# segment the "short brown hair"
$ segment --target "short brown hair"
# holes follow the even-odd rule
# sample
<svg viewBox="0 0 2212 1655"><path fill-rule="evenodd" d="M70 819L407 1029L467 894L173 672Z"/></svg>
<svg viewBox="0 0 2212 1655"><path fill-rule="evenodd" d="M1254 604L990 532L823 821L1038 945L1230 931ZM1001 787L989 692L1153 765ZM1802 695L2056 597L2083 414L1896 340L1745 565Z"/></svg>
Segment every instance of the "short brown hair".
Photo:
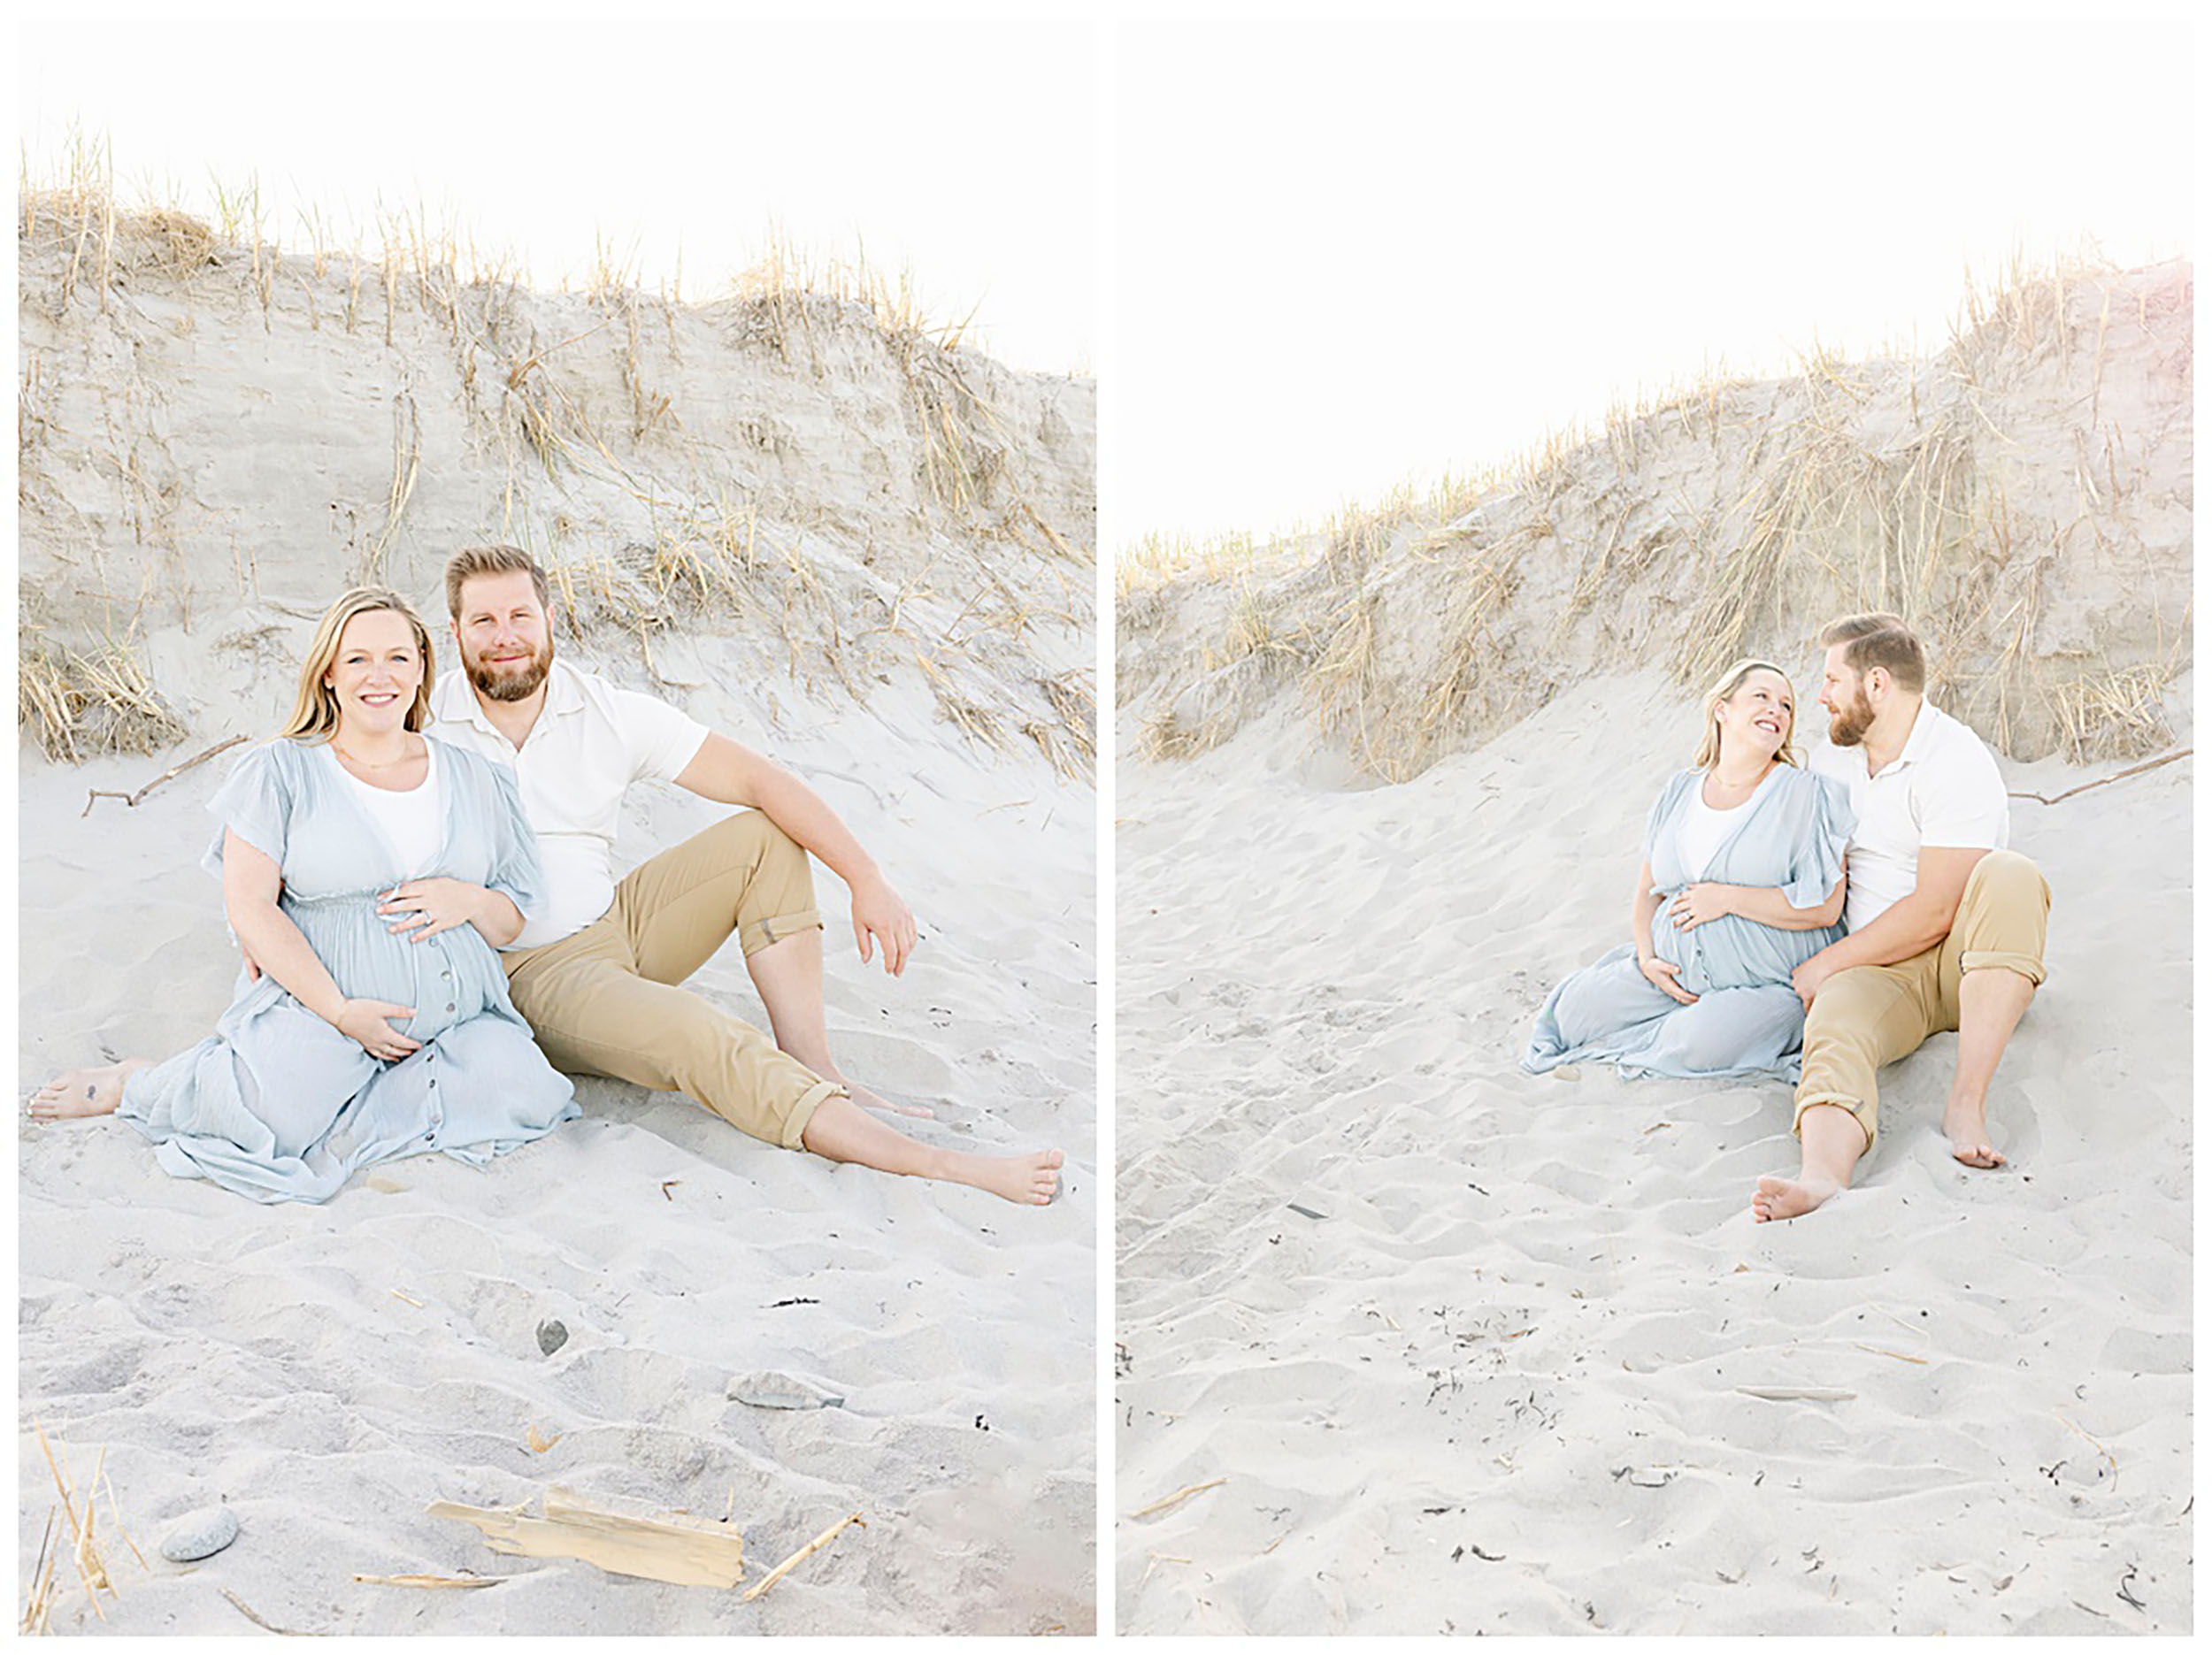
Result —
<svg viewBox="0 0 2212 1655"><path fill-rule="evenodd" d="M1819 635L1824 648L1845 645L1844 663L1861 675L1878 666L1885 669L1898 686L1915 694L1922 691L1925 681L1924 653L1918 637L1901 617L1888 612L1870 612L1844 617L1830 624Z"/></svg>
<svg viewBox="0 0 2212 1655"><path fill-rule="evenodd" d="M486 544L462 548L449 557L445 569L445 586L451 618L458 622L465 582L478 576L526 571L530 575L541 605L549 610L551 594L548 577L529 553L521 548L504 544Z"/></svg>

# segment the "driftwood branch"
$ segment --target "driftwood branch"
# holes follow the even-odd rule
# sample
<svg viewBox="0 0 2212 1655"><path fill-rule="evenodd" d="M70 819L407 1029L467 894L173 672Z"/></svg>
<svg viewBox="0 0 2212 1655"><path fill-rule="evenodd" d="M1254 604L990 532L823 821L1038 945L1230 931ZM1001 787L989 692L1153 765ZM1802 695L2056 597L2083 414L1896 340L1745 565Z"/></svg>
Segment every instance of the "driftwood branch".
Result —
<svg viewBox="0 0 2212 1655"><path fill-rule="evenodd" d="M2055 796L2047 797L2031 792L2010 792L2008 797L2031 800L2049 806L2095 788L2157 769L2193 755L2193 747L2185 747L2072 788Z"/></svg>
<svg viewBox="0 0 2212 1655"><path fill-rule="evenodd" d="M171 768L134 793L125 793L111 790L88 790L87 801L80 819L88 815L94 801L100 797L121 798L127 806L135 808L152 791L186 771L246 740L246 736L237 734Z"/></svg>
<svg viewBox="0 0 2212 1655"><path fill-rule="evenodd" d="M867 1527L862 1514L856 1512L835 1523L779 1565L757 1584L743 1593L743 1601L750 1602L767 1591L806 1559L830 1543L849 1526Z"/></svg>

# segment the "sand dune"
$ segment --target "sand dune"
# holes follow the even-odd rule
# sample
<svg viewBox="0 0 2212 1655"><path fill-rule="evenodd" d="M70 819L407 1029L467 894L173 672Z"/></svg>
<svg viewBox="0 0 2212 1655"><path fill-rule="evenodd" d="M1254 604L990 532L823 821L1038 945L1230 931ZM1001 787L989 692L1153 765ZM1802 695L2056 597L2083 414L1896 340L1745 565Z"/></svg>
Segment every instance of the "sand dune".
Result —
<svg viewBox="0 0 2212 1655"><path fill-rule="evenodd" d="M2048 807L2015 800L2015 846L2041 861L2055 888L2050 979L2006 1060L1993 1118L2012 1166L1994 1176L1958 1168L1936 1130L1955 1038L1939 1036L1885 1084L1886 1138L1852 1192L1801 1222L1754 1226L1746 1205L1756 1176L1795 1166L1784 1086L1623 1079L1598 1065L1539 1078L1518 1069L1532 1015L1551 983L1622 934L1644 815L1695 715L1653 678L1586 684L1491 744L1395 787L1357 786L1277 722L1248 728L1202 759L1125 771L1120 802L1118 1509L1218 1477L1227 1482L1152 1518L1118 1524L1118 1624L1129 1632L2178 1632L2191 1626L2189 761ZM2007 768L2008 786L2052 795L2092 776L2056 762ZM1847 1391L1848 1400L1769 1400L1747 1391Z"/></svg>
<svg viewBox="0 0 2212 1655"><path fill-rule="evenodd" d="M26 682L50 696L22 758L20 1086L104 1054L164 1055L201 1037L229 999L234 968L215 883L196 867L227 755L181 774L133 808L86 790L131 791L223 737L274 729L315 616L350 579L388 580L439 617L438 568L457 545L497 537L535 547L572 600L558 647L621 683L652 690L798 770L840 811L921 918L924 941L899 982L857 961L841 883L823 872L831 1039L856 1078L938 1111L917 1135L994 1150L1057 1144L1069 1156L1062 1199L1041 1211L757 1145L681 1098L585 1081L582 1119L480 1171L434 1157L384 1164L321 1207L263 1207L163 1174L134 1131L111 1120L19 1130L19 1564L28 1581L56 1495L32 1423L55 1444L81 1493L99 1454L142 1569L100 1505L101 1542L119 1591L96 1617L65 1561L55 1629L256 1636L247 1618L312 1633L1032 1633L1095 1622L1095 879L1089 745L1091 397L1081 380L1014 374L845 303L788 290L688 307L618 292L549 295L431 267L396 279L205 244L141 218L83 218L81 264L48 207L24 244ZM491 1553L474 1529L425 1507L518 1504L557 1483L639 1516L680 1510L743 1531L752 1580L849 1512L866 1517L759 1600ZM634 800L618 858L627 865L705 825L718 808L658 787ZM234 1544L188 1567L154 1555L172 1521L221 1502L241 1520ZM733 1382L764 1374L844 1398L842 1407L773 1412L732 1398ZM741 1014L761 1015L734 950L693 981ZM368 1585L356 1575L498 1576L480 1591Z"/></svg>

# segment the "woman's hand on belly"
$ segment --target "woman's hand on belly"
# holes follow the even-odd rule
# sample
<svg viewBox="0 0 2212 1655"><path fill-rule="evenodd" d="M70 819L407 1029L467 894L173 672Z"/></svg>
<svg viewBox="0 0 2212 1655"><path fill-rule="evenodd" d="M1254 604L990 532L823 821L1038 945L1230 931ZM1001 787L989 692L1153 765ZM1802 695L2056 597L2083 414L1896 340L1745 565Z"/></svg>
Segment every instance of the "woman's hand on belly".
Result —
<svg viewBox="0 0 2212 1655"><path fill-rule="evenodd" d="M390 1018L411 1018L415 1015L412 1008L370 999L348 999L332 1022L339 1031L357 1041L370 1056L386 1061L396 1061L419 1047L419 1042L391 1027Z"/></svg>
<svg viewBox="0 0 2212 1655"><path fill-rule="evenodd" d="M378 913L388 919L387 930L414 942L472 923L489 939L503 917L511 915L519 919L508 898L466 881L443 877L432 877L406 882L395 888L379 905Z"/></svg>
<svg viewBox="0 0 2212 1655"><path fill-rule="evenodd" d="M1667 909L1667 916L1677 930L1685 931L1739 913L1738 899L1742 887L1711 882L1700 882L1688 885L1673 899Z"/></svg>

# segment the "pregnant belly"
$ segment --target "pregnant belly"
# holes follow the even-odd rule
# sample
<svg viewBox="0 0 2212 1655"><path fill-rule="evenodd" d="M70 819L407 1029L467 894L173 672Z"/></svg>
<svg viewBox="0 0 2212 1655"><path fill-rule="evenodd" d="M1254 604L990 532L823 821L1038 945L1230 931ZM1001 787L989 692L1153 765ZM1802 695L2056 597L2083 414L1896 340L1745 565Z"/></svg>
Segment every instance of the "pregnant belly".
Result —
<svg viewBox="0 0 2212 1655"><path fill-rule="evenodd" d="M419 1039L430 1038L455 1023L480 1014L495 998L490 986L504 978L495 954L472 926L461 926L415 943L388 931L372 896L348 901L303 904L289 913L342 992L349 998L373 1000L414 1008L415 1016L395 1023Z"/></svg>
<svg viewBox="0 0 2212 1655"><path fill-rule="evenodd" d="M1795 967L1825 943L1825 933L1787 931L1731 915L1682 931L1668 923L1663 908L1653 925L1653 946L1657 955L1680 967L1679 981L1694 993L1731 989L1788 984Z"/></svg>

